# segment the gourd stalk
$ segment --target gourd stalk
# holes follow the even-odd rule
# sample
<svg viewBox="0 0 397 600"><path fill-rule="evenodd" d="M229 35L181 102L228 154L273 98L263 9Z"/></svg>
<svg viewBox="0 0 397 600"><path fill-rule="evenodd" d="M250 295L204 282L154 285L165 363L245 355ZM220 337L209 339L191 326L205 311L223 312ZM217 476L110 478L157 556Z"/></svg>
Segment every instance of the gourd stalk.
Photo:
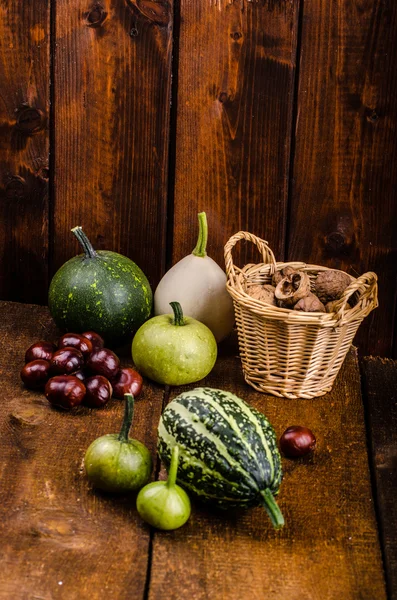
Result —
<svg viewBox="0 0 397 600"><path fill-rule="evenodd" d="M181 306L178 302L171 302L170 304L173 310L174 315L174 319L173 324L177 326L181 326L185 325L182 307Z"/></svg>
<svg viewBox="0 0 397 600"><path fill-rule="evenodd" d="M131 426L133 418L134 412L134 396L131 394L124 394L125 405L124 412L124 416L122 426L118 438L119 442L128 442L129 438L129 433Z"/></svg>
<svg viewBox="0 0 397 600"><path fill-rule="evenodd" d="M174 486L176 482L177 473L179 461L179 446L177 445L173 447L171 455L171 460L170 467L168 475L167 484L166 484L168 488L170 488Z"/></svg>
<svg viewBox="0 0 397 600"><path fill-rule="evenodd" d="M192 253L193 255L201 257L205 257L207 255L206 250L207 243L208 237L208 228L206 215L205 211L198 214L199 226L199 234L198 238L197 243Z"/></svg>
<svg viewBox="0 0 397 600"><path fill-rule="evenodd" d="M75 236L83 248L86 258L96 258L97 254L90 241L84 232L81 226L77 226L73 228L72 227L71 231Z"/></svg>
<svg viewBox="0 0 397 600"><path fill-rule="evenodd" d="M263 505L275 529L280 529L284 524L284 518L270 490L267 488L261 492L264 501Z"/></svg>

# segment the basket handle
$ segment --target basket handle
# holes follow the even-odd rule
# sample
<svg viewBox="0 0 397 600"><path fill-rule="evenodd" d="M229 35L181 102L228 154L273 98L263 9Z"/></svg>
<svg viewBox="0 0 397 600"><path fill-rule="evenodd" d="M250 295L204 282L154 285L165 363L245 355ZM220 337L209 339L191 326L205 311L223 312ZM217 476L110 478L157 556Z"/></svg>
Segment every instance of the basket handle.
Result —
<svg viewBox="0 0 397 600"><path fill-rule="evenodd" d="M274 255L268 244L268 242L248 232L240 231L231 237L226 244L224 248L224 253L226 269L226 273L229 280L234 280L236 276L236 270L240 271L242 270L234 265L232 257L232 250L238 241L243 239L252 242L258 249L262 256L263 263L272 265L271 274L275 273L276 267L276 263Z"/></svg>
<svg viewBox="0 0 397 600"><path fill-rule="evenodd" d="M377 282L377 275L373 272L367 272L354 280L344 291L339 301L340 305L336 313L336 318L338 322L338 326L344 325L349 319L345 317L345 312L348 301L355 292L359 292L359 302L364 302L365 313L364 316L367 316L372 310L378 306L378 302L377 293L378 289Z"/></svg>

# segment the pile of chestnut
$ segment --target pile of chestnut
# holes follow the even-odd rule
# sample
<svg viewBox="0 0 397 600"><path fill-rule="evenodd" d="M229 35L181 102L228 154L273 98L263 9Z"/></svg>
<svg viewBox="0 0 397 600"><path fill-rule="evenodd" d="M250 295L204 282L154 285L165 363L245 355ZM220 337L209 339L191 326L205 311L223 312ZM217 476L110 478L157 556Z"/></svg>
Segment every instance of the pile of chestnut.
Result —
<svg viewBox="0 0 397 600"><path fill-rule="evenodd" d="M112 397L122 399L125 393L131 393L136 397L142 389L142 376L132 368L120 368L120 361L115 353L104 347L104 340L96 332L88 331L82 334L67 333L60 337L57 346L51 342L45 341L39 341L28 348L25 355L25 364L20 373L23 382L28 389L44 389L45 396L52 405L65 409L71 409L81 404L93 408L104 406Z"/></svg>

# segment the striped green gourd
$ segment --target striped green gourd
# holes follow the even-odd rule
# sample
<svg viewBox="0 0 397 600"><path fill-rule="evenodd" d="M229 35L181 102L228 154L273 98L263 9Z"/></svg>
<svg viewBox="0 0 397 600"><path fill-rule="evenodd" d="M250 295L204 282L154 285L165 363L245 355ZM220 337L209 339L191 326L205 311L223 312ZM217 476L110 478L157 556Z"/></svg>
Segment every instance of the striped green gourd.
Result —
<svg viewBox="0 0 397 600"><path fill-rule="evenodd" d="M240 507L245 508L261 505L265 508L275 528L283 527L284 519L274 497L278 492L282 477L281 461L274 430L265 416L232 393L212 388L197 388L177 396L165 409L160 420L158 431L158 452L166 467L170 466L172 449L175 445L179 445L180 459L178 474L178 482L189 491L203 500L224 509Z"/></svg>

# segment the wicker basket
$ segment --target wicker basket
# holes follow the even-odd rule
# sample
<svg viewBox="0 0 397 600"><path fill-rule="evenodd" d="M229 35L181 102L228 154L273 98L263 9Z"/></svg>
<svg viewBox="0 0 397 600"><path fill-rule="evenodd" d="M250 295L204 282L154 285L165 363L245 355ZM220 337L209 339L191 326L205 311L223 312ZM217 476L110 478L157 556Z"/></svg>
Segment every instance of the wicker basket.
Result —
<svg viewBox="0 0 397 600"><path fill-rule="evenodd" d="M228 290L233 299L238 333L240 353L245 380L258 391L288 398L311 398L320 396L330 391L360 323L377 305L377 275L371 271L357 278L351 277L351 283L338 301L335 313L307 313L276 307L251 297L245 291L249 285L271 283L273 272L288 265L307 272L312 284L318 273L328 268L297 262L277 263L267 242L247 232L242 231L231 237L225 246L225 256ZM262 256L263 263L246 265L242 270L233 265L232 249L239 240L247 240L256 245ZM351 309L347 302L354 294L355 306Z"/></svg>

